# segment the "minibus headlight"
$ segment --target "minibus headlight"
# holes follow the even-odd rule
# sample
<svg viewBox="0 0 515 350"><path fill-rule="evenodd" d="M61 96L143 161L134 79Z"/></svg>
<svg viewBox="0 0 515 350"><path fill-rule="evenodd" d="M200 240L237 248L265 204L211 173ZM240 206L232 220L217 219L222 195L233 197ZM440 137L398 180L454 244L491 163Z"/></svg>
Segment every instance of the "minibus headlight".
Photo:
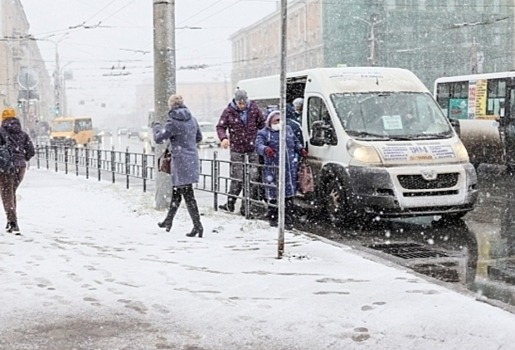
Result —
<svg viewBox="0 0 515 350"><path fill-rule="evenodd" d="M374 147L365 145L358 143L351 139L348 141L347 146L348 151L353 160L361 163L368 164L381 164L381 160L378 153Z"/></svg>
<svg viewBox="0 0 515 350"><path fill-rule="evenodd" d="M456 153L457 159L464 162L468 162L469 160L469 156L467 151L464 145L461 140L459 142L455 144L454 149Z"/></svg>

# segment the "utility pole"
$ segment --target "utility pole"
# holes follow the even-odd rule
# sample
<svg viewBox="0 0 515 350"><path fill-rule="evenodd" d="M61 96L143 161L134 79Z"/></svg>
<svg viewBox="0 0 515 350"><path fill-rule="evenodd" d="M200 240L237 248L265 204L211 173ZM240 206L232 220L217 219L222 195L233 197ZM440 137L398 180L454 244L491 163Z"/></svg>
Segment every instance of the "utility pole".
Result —
<svg viewBox="0 0 515 350"><path fill-rule="evenodd" d="M176 92L176 64L175 41L175 0L153 0L154 56L154 120L164 124L168 110L168 97ZM169 175L158 172L156 174L156 192L155 197L157 209L165 209L169 204L171 197L172 187ZM166 146L166 143L161 145L156 145L154 169L157 169L157 157L162 154Z"/></svg>
<svg viewBox="0 0 515 350"><path fill-rule="evenodd" d="M280 45L281 49L280 58L280 100L281 122L283 126L280 130L279 163L279 173L277 198L278 212L278 259L282 259L284 252L284 227L285 205L285 189L286 155L286 115L287 111L286 100L286 85L287 39L287 0L281 0L281 41Z"/></svg>
<svg viewBox="0 0 515 350"><path fill-rule="evenodd" d="M61 75L61 71L59 59L59 53L58 49L59 43L63 40L67 38L68 32L62 35L57 41L53 42L55 46L55 60L54 83L54 116L58 117L62 116L62 96Z"/></svg>

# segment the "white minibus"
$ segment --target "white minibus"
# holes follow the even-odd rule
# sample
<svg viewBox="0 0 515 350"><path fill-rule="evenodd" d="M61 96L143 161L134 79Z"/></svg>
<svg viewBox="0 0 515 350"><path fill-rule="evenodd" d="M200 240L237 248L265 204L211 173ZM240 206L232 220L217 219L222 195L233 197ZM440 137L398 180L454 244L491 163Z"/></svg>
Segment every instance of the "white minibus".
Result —
<svg viewBox="0 0 515 350"><path fill-rule="evenodd" d="M446 218L460 218L472 209L478 196L476 171L469 161L467 151L430 92L412 72L397 68L354 67L350 68L318 68L287 74L287 103L298 97L305 98L301 124L305 143L310 155L308 161L312 168L315 180L315 192L307 195L297 195L296 202L300 205L308 205L324 211L330 219L337 222L357 217L368 218L440 215ZM250 99L255 101L265 110L268 105L278 105L280 86L279 75L239 81L237 88L246 90Z"/></svg>

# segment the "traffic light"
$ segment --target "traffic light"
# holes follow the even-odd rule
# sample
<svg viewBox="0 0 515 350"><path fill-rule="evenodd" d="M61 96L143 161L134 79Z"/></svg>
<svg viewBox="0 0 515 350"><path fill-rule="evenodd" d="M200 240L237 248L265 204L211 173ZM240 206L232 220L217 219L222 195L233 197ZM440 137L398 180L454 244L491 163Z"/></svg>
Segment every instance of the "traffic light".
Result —
<svg viewBox="0 0 515 350"><path fill-rule="evenodd" d="M19 100L17 102L17 106L19 109L22 108L23 104L23 102Z"/></svg>

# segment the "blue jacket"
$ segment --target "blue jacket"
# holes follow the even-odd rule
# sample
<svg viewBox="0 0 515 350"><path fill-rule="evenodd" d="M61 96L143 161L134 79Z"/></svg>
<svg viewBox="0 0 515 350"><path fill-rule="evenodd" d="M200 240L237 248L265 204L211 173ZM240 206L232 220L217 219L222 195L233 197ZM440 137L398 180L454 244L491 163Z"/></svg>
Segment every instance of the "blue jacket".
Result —
<svg viewBox="0 0 515 350"><path fill-rule="evenodd" d="M197 147L197 143L201 141L202 137L197 120L192 115L186 106L182 105L173 108L169 111L167 120L163 127L158 123L153 124L153 132L155 143L162 143L167 140L171 140L169 148L172 156L171 164L172 168L171 176L172 186L176 187L196 183L198 182L199 178L200 165Z"/></svg>
<svg viewBox="0 0 515 350"><path fill-rule="evenodd" d="M263 182L268 185L275 185L273 186L265 186L265 191L268 199L276 199L277 195L279 156L279 143L280 132L272 130L269 125L270 119L269 117L266 122L266 126L258 132L256 139L256 151L259 155L263 156L265 165L263 169ZM297 188L298 159L301 159L297 155L303 147L294 134L292 129L286 124L286 160L285 183L285 197L288 198L295 196ZM272 158L266 157L265 150L268 146L276 151L276 156Z"/></svg>

